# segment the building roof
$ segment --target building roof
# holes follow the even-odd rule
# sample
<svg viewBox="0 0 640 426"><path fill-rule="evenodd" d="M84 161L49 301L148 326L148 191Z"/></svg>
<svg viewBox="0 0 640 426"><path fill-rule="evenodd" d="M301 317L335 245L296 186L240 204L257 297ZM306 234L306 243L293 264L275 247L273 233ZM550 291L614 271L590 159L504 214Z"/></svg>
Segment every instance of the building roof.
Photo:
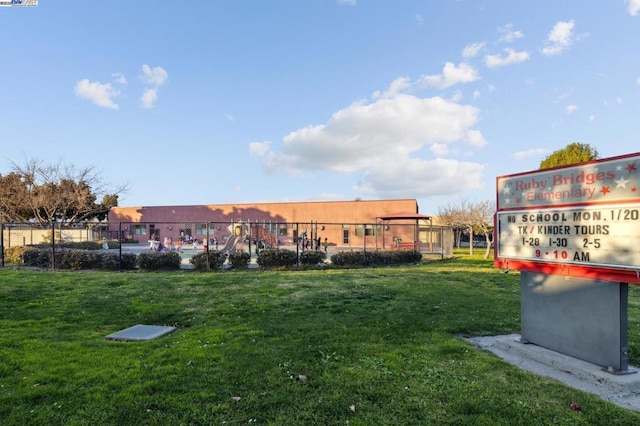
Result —
<svg viewBox="0 0 640 426"><path fill-rule="evenodd" d="M376 218L384 221L387 220L399 220L414 219L416 220L421 219L430 220L433 218L430 216L417 213L405 212L397 212L399 213L394 213L382 216Z"/></svg>

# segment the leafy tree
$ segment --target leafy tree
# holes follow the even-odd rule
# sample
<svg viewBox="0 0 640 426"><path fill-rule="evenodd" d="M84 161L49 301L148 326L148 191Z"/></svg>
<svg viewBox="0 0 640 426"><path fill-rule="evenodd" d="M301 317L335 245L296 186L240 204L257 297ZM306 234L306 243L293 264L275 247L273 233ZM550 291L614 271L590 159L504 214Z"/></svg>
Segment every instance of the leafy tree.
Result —
<svg viewBox="0 0 640 426"><path fill-rule="evenodd" d="M540 169L544 169L569 165L592 160L599 158L599 155L596 149L587 144L583 144L576 142L574 142L561 149L554 152L541 161Z"/></svg>

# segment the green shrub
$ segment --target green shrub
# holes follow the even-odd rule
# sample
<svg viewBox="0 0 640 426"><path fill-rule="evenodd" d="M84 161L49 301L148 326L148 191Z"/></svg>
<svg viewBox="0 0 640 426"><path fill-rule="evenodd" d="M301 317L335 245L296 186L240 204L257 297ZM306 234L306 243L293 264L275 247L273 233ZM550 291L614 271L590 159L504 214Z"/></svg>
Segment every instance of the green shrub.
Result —
<svg viewBox="0 0 640 426"><path fill-rule="evenodd" d="M179 254L175 252L143 252L138 255L136 263L139 268L147 271L170 270L175 270L180 269L181 262L181 258Z"/></svg>
<svg viewBox="0 0 640 426"><path fill-rule="evenodd" d="M323 262L326 258L326 253L319 251L308 250L300 253L300 263L304 265L317 265Z"/></svg>
<svg viewBox="0 0 640 426"><path fill-rule="evenodd" d="M11 247L5 248L5 262L16 265L20 265L24 263L24 253L27 251L28 247L24 246L15 246Z"/></svg>
<svg viewBox="0 0 640 426"><path fill-rule="evenodd" d="M247 269L251 257L249 253L243 252L239 252L235 253L229 253L228 257L231 268L235 270L243 269Z"/></svg>
<svg viewBox="0 0 640 426"><path fill-rule="evenodd" d="M296 264L297 255L295 251L284 249L267 249L261 251L257 259L257 264L266 269L273 268L286 268L295 266Z"/></svg>
<svg viewBox="0 0 640 426"><path fill-rule="evenodd" d="M122 269L123 270L132 270L136 269L137 265L137 255L133 253L124 253L121 255ZM105 269L104 266L103 269ZM119 264L118 267L120 266Z"/></svg>
<svg viewBox="0 0 640 426"><path fill-rule="evenodd" d="M88 250L60 249L56 248L56 269L90 269L115 271L120 269L122 262L122 270L135 270L137 257L135 253L122 253L122 259L115 253L98 250ZM12 264L43 268L51 268L51 247L47 245L39 245L37 246L18 246L10 247L5 250L5 262Z"/></svg>
<svg viewBox="0 0 640 426"><path fill-rule="evenodd" d="M34 247L27 247L23 254L23 265L34 267L49 268L51 265L50 249L41 249Z"/></svg>
<svg viewBox="0 0 640 426"><path fill-rule="evenodd" d="M220 270L225 261L227 257L225 253L218 251L211 251L211 249L208 253L206 252L199 253L193 256L189 261L190 263L194 265L197 270Z"/></svg>
<svg viewBox="0 0 640 426"><path fill-rule="evenodd" d="M359 267L364 266L373 266L396 265L416 263L422 259L422 255L419 251L409 250L393 250L391 251L374 251L366 252L362 251L340 252L331 256L331 263L337 266Z"/></svg>
<svg viewBox="0 0 640 426"><path fill-rule="evenodd" d="M100 260L93 255L100 252L92 250L62 249L56 251L56 268L61 269L73 269L77 270L82 269L101 269ZM99 268L95 267L99 264Z"/></svg>

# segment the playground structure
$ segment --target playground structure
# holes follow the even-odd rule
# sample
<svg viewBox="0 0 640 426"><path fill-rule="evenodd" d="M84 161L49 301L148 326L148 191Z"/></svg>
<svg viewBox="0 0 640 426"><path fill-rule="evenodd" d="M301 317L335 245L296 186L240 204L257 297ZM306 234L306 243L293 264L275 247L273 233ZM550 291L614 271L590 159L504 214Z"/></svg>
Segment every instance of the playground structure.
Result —
<svg viewBox="0 0 640 426"><path fill-rule="evenodd" d="M223 253L235 253L243 250L244 244L249 242L251 240L253 244L264 248L278 248L278 239L274 234L266 230L264 226L254 223L255 224L240 222L229 224L226 229L229 231L229 236L223 247L219 250Z"/></svg>
<svg viewBox="0 0 640 426"><path fill-rule="evenodd" d="M258 243L262 243L264 247L269 248L277 248L279 244L277 236L273 233L266 230L266 228L258 223L255 223L252 225L254 237Z"/></svg>
<svg viewBox="0 0 640 426"><path fill-rule="evenodd" d="M220 251L223 253L235 253L242 250L242 246L247 237L248 233L248 228L246 224L240 222L235 224L230 224L227 228L230 234L230 235L225 244Z"/></svg>

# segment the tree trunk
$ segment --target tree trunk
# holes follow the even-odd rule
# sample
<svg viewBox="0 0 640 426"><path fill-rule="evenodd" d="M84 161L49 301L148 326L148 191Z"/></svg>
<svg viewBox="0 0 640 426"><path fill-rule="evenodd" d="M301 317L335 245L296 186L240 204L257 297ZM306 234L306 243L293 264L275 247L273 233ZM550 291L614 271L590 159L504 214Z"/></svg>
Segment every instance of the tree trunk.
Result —
<svg viewBox="0 0 640 426"><path fill-rule="evenodd" d="M491 242L490 233L485 233L485 235L487 247L484 257L485 260L489 258L492 250L492 246Z"/></svg>

